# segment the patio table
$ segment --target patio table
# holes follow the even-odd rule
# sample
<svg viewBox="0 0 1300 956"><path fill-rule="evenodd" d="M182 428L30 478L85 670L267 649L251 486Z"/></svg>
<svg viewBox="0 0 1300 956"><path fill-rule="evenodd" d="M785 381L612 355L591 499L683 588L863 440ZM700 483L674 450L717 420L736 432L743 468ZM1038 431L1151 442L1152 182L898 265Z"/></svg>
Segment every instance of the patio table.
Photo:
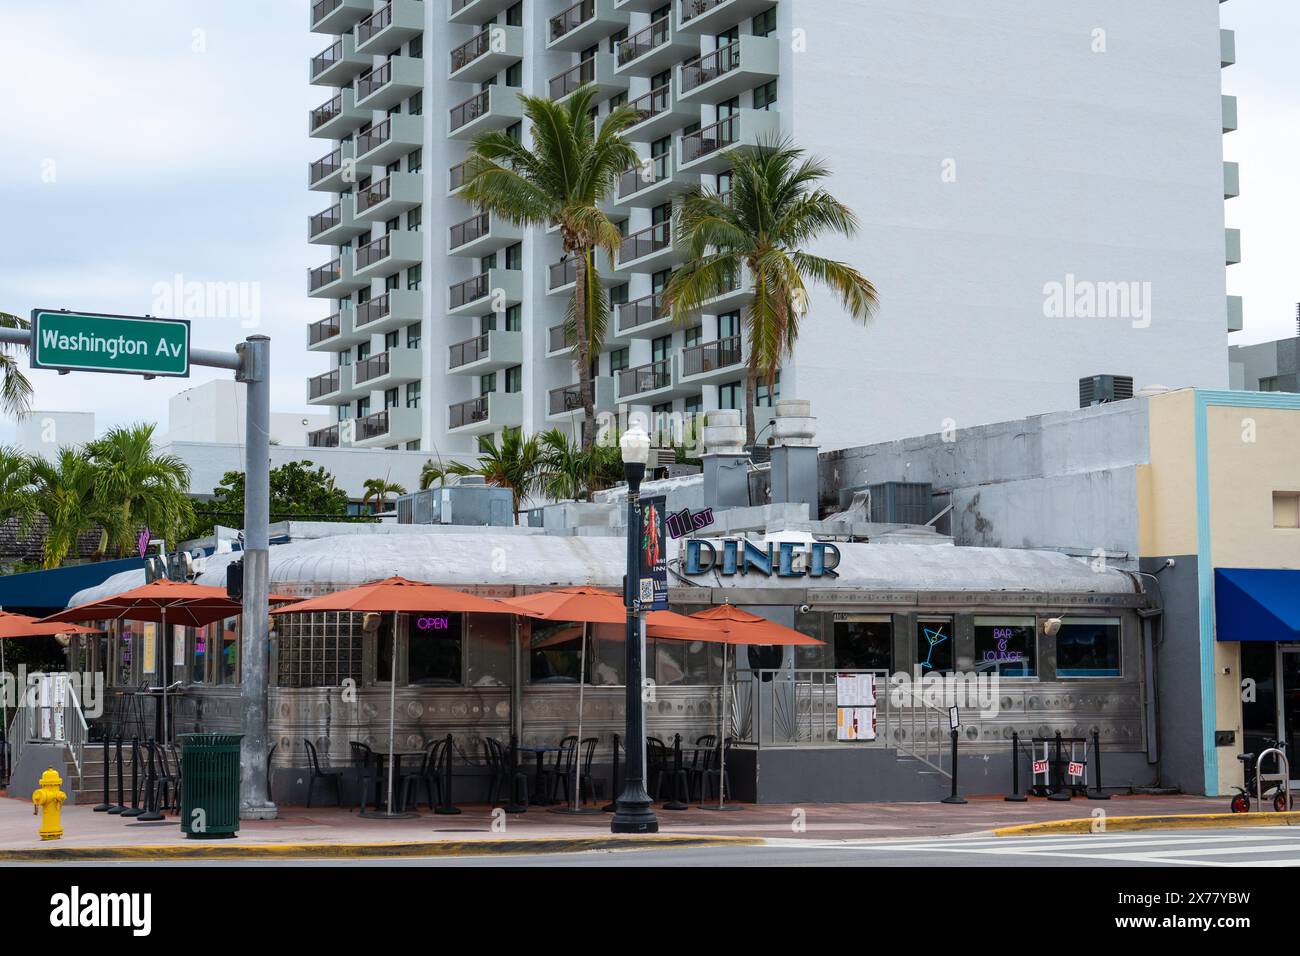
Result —
<svg viewBox="0 0 1300 956"><path fill-rule="evenodd" d="M556 745L520 745L516 748L519 753L531 753L535 755L536 765L536 772L533 793L529 800L533 805L544 806L549 805L553 802L547 798L543 788L544 775L543 771L545 754L558 753L561 749Z"/></svg>

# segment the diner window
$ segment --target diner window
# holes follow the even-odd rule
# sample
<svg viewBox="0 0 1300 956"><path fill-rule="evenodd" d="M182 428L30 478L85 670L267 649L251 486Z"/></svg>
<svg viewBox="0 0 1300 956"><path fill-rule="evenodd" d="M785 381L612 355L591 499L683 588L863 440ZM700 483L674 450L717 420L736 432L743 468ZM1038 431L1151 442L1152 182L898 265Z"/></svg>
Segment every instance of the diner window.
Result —
<svg viewBox="0 0 1300 956"><path fill-rule="evenodd" d="M347 613L284 614L277 617L277 687L338 687L348 678L359 685L362 679L363 633L362 627L364 615ZM230 618L226 622L227 628L238 619Z"/></svg>
<svg viewBox="0 0 1300 956"><path fill-rule="evenodd" d="M834 623L834 664L837 669L885 670L893 673L893 625L890 615L846 615L836 615Z"/></svg>
<svg viewBox="0 0 1300 956"><path fill-rule="evenodd" d="M1122 676L1122 644L1121 624L1118 618L1064 618L1056 637L1057 676L1068 678L1112 678Z"/></svg>
<svg viewBox="0 0 1300 956"><path fill-rule="evenodd" d="M1037 626L1034 617L1008 617L976 616L974 622L975 669L979 672L996 673L1003 677L1036 677L1036 644Z"/></svg>
<svg viewBox="0 0 1300 956"><path fill-rule="evenodd" d="M670 640L647 640L647 675L657 684L667 686L715 686L721 684L722 672L722 645L710 642Z"/></svg>
<svg viewBox="0 0 1300 956"><path fill-rule="evenodd" d="M463 682L462 662L463 652L463 619L461 614L432 613L407 615L408 651L407 684L421 686L461 686Z"/></svg>
<svg viewBox="0 0 1300 956"><path fill-rule="evenodd" d="M951 618L921 618L916 623L916 660L922 673L948 673L954 671L953 623Z"/></svg>
<svg viewBox="0 0 1300 956"><path fill-rule="evenodd" d="M536 684L561 683L577 683L579 679L584 624L574 622L535 622L532 626L528 645L530 682ZM592 675L587 673L587 682L592 683Z"/></svg>

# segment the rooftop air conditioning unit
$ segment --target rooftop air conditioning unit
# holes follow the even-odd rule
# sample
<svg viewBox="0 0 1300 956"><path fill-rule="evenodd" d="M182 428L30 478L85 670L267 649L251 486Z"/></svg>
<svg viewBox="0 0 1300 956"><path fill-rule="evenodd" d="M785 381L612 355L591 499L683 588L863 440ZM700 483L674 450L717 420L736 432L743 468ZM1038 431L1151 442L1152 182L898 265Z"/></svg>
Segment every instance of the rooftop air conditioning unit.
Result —
<svg viewBox="0 0 1300 956"><path fill-rule="evenodd" d="M1104 375L1097 375L1079 379L1079 404L1082 409L1102 404L1131 399L1134 393L1132 376Z"/></svg>

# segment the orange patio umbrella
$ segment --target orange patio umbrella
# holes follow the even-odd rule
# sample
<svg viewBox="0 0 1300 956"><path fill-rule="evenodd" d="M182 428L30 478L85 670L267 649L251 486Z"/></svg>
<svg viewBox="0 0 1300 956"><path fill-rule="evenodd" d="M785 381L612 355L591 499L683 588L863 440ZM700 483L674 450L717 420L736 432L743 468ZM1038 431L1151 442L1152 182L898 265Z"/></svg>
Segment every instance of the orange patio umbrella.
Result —
<svg viewBox="0 0 1300 956"><path fill-rule="evenodd" d="M43 623L34 617L8 612L0 611L0 673L7 673L7 664L5 660L5 640L12 638L18 639L48 636L60 636L72 634L99 633L96 629L68 623ZM7 696L0 687L0 727L7 728Z"/></svg>
<svg viewBox="0 0 1300 956"><path fill-rule="evenodd" d="M706 621L713 625L725 645L795 646L820 645L824 642L762 617L742 610L732 605L725 604L689 615L692 620ZM726 646L723 647L723 663L722 707L720 707L718 805L707 809L738 809L724 803L723 784L725 773L726 736L725 731L728 707ZM702 808L704 787L701 783L701 804Z"/></svg>
<svg viewBox="0 0 1300 956"><path fill-rule="evenodd" d="M360 613L420 613L427 612L509 614L518 613L500 601L484 598L447 588L394 576L389 578L305 600L270 611L272 615L321 612ZM395 816L393 798L395 763L395 702L396 680L390 680L390 721L387 793L387 804L382 816ZM392 661L397 660L397 629L394 625L392 632L393 644Z"/></svg>

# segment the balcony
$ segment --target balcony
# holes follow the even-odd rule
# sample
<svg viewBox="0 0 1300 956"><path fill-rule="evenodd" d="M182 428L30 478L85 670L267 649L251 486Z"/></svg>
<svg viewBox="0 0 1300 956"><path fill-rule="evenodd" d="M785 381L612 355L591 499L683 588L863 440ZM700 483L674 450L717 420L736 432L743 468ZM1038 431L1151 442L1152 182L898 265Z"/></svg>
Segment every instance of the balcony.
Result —
<svg viewBox="0 0 1300 956"><path fill-rule="evenodd" d="M682 136L679 141L679 170L683 172L702 173L717 173L728 169L732 163L732 155L738 150L751 150L762 143L774 141L780 135L780 115L774 112L743 109L736 113L696 132Z"/></svg>
<svg viewBox="0 0 1300 956"><path fill-rule="evenodd" d="M522 120L522 109L517 90L497 85L493 85L453 107L449 111L448 136L453 139L468 140L486 130L503 129Z"/></svg>
<svg viewBox="0 0 1300 956"><path fill-rule="evenodd" d="M365 336L389 332L421 321L423 314L423 293L419 290L393 289L355 306L355 331Z"/></svg>
<svg viewBox="0 0 1300 956"><path fill-rule="evenodd" d="M485 23L514 4L518 0L450 0L450 12L448 18L451 23L478 25Z"/></svg>
<svg viewBox="0 0 1300 956"><path fill-rule="evenodd" d="M346 142L319 159L309 164L309 189L317 191L341 192L348 188L355 179L355 143Z"/></svg>
<svg viewBox="0 0 1300 956"><path fill-rule="evenodd" d="M507 306L522 303L523 275L521 270L494 268L449 287L448 313L453 316L472 316L504 311Z"/></svg>
<svg viewBox="0 0 1300 956"><path fill-rule="evenodd" d="M424 0L391 0L387 4L357 24L356 31L357 52L369 55L385 55L397 49L401 44L423 32L424 20Z"/></svg>
<svg viewBox="0 0 1300 956"><path fill-rule="evenodd" d="M759 86L779 76L779 41L775 36L767 37L744 35L733 42L687 61L679 67L681 101L686 102L719 102Z"/></svg>
<svg viewBox="0 0 1300 956"><path fill-rule="evenodd" d="M451 49L449 57L449 80L460 82L482 83L523 58L524 50L523 27L492 24L465 43Z"/></svg>
<svg viewBox="0 0 1300 956"><path fill-rule="evenodd" d="M679 29L682 33L703 35L718 34L735 24L763 12L771 6L770 0L684 0L680 5Z"/></svg>
<svg viewBox="0 0 1300 956"><path fill-rule="evenodd" d="M367 280L386 277L401 269L420 264L423 260L423 234L417 231L401 229L395 229L357 249L355 253L355 273L357 278Z"/></svg>
<svg viewBox="0 0 1300 956"><path fill-rule="evenodd" d="M448 431L452 434L483 435L499 431L507 427L517 428L522 426L522 394L496 391L464 402L450 404L448 414Z"/></svg>
<svg viewBox="0 0 1300 956"><path fill-rule="evenodd" d="M627 78L616 75L614 54L599 52L550 79L547 87L550 99L561 102L583 85L594 85L597 101L628 89L629 82Z"/></svg>
<svg viewBox="0 0 1300 956"><path fill-rule="evenodd" d="M1241 230L1237 228L1227 228L1225 231L1226 265L1233 265L1238 264L1242 261L1241 242Z"/></svg>
<svg viewBox="0 0 1300 956"><path fill-rule="evenodd" d="M339 298L367 285L367 281L359 279L353 275L353 261L351 255L343 255L322 266L308 270L308 295L317 298Z"/></svg>
<svg viewBox="0 0 1300 956"><path fill-rule="evenodd" d="M422 349L398 347L378 353L354 364L354 382L357 388L366 391L382 391L393 387L422 379Z"/></svg>
<svg viewBox="0 0 1300 956"><path fill-rule="evenodd" d="M351 32L343 35L331 45L311 59L309 82L320 85L345 86L358 74L372 66L372 59L356 53L354 47L355 39Z"/></svg>
<svg viewBox="0 0 1300 956"><path fill-rule="evenodd" d="M320 106L310 111L309 118L309 136L331 139L342 139L370 118L370 113L355 106L355 92L350 88L345 88Z"/></svg>
<svg viewBox="0 0 1300 956"><path fill-rule="evenodd" d="M577 258L566 257L548 267L547 294L565 294L572 291L576 283L577 269ZM626 281L627 277L625 273L617 272L609 267L606 254L598 252L596 261L602 285L608 286Z"/></svg>
<svg viewBox="0 0 1300 956"><path fill-rule="evenodd" d="M1224 161L1223 165L1224 179L1224 200L1234 198L1240 195L1240 187L1239 164L1235 162Z"/></svg>
<svg viewBox="0 0 1300 956"><path fill-rule="evenodd" d="M385 165L423 146L423 117L396 113L357 136L357 164L363 166Z"/></svg>
<svg viewBox="0 0 1300 956"><path fill-rule="evenodd" d="M734 378L744 361L740 335L688 347L682 350L680 380L683 387L715 383Z"/></svg>
<svg viewBox="0 0 1300 956"><path fill-rule="evenodd" d="M366 335L357 333L355 329L355 314L353 309L345 308L331 315L308 325L307 330L307 348L312 351L326 352L337 351L367 339Z"/></svg>
<svg viewBox="0 0 1300 956"><path fill-rule="evenodd" d="M614 6L617 11L633 13L651 13L663 6L662 0L615 0Z"/></svg>
<svg viewBox="0 0 1300 956"><path fill-rule="evenodd" d="M309 432L307 436L307 446L314 448L335 448L340 446L340 435L341 429L338 423L325 428Z"/></svg>
<svg viewBox="0 0 1300 956"><path fill-rule="evenodd" d="M307 403L319 405L340 405L349 403L362 393L353 387L352 368L349 364L334 367L329 372L307 379Z"/></svg>
<svg viewBox="0 0 1300 956"><path fill-rule="evenodd" d="M549 20L547 38L547 49L579 52L597 44L605 38L627 26L630 19L628 12L614 9L614 0L579 0Z"/></svg>
<svg viewBox="0 0 1300 956"><path fill-rule="evenodd" d="M1243 301L1241 296L1237 295L1229 295L1227 298L1227 330L1230 332L1242 330L1244 326L1243 315Z"/></svg>
<svg viewBox="0 0 1300 956"><path fill-rule="evenodd" d="M670 357L648 364L619 371L617 378L617 400L621 402L635 399L639 402L659 402L671 398L676 387L676 378L673 359Z"/></svg>
<svg viewBox="0 0 1300 956"><path fill-rule="evenodd" d="M419 173L395 172L356 192L356 220L364 222L385 222L402 212L421 204L423 193L423 176Z"/></svg>
<svg viewBox="0 0 1300 956"><path fill-rule="evenodd" d="M581 386L576 383L549 390L548 395L547 420L553 422L573 422L581 420L584 413ZM614 411L616 403L614 396L615 385L614 376L598 376L592 380L594 404L593 412Z"/></svg>
<svg viewBox="0 0 1300 956"><path fill-rule="evenodd" d="M424 83L423 59L404 55L396 55L381 65L356 78L356 100L359 107L371 110L387 111L422 90Z"/></svg>
<svg viewBox="0 0 1300 956"><path fill-rule="evenodd" d="M1220 36L1221 58L1221 68L1226 68L1236 63L1235 31L1227 29L1220 29Z"/></svg>
<svg viewBox="0 0 1300 956"><path fill-rule="evenodd" d="M684 262L684 251L678 248L673 241L671 222L665 221L634 233L624 238L618 254L618 265L620 269L637 272L658 272Z"/></svg>
<svg viewBox="0 0 1300 956"><path fill-rule="evenodd" d="M523 230L497 216L481 213L448 228L448 253L452 255L480 258L523 240Z"/></svg>
<svg viewBox="0 0 1300 956"><path fill-rule="evenodd" d="M626 129L624 135L630 142L650 142L680 130L699 121L700 115L699 109L686 106L680 103L677 94L680 81L675 71L669 83L659 87L630 101L628 105L640 113L642 118Z"/></svg>
<svg viewBox="0 0 1300 956"><path fill-rule="evenodd" d="M698 53L700 48L698 38L678 36L672 15L668 14L619 43L617 54L617 72L621 75L650 76L671 68L685 59Z"/></svg>
<svg viewBox="0 0 1300 956"><path fill-rule="evenodd" d="M361 447L387 447L421 439L423 422L420 409L397 406L353 421L353 445Z"/></svg>
<svg viewBox="0 0 1300 956"><path fill-rule="evenodd" d="M336 203L319 213L309 216L308 231L308 242L318 244L338 245L345 242L361 232L365 231L366 226L354 224L351 197L344 196Z"/></svg>
<svg viewBox="0 0 1300 956"><path fill-rule="evenodd" d="M662 296L659 292L629 302L618 305L615 312L614 328L617 335L626 338L652 338L668 333L672 327L672 316L662 311L663 307Z"/></svg>
<svg viewBox="0 0 1300 956"><path fill-rule="evenodd" d="M575 335L567 333L565 322L547 329L547 357L557 357L575 351Z"/></svg>
<svg viewBox="0 0 1300 956"><path fill-rule="evenodd" d="M753 299L752 277L747 268L741 268L739 276L735 277L718 295L708 298L702 303L700 311L705 314L721 314L741 309Z"/></svg>
<svg viewBox="0 0 1300 956"><path fill-rule="evenodd" d="M1230 95L1221 95L1222 123L1222 133L1228 133L1234 131L1238 128L1238 118L1237 97Z"/></svg>
<svg viewBox="0 0 1300 956"><path fill-rule="evenodd" d="M373 11L373 0L319 0L311 5L310 28L311 32L330 34L342 34Z"/></svg>
<svg viewBox="0 0 1300 956"><path fill-rule="evenodd" d="M448 374L469 375L480 375L523 364L523 333L519 331L492 330L477 336L449 346L447 370Z"/></svg>
<svg viewBox="0 0 1300 956"><path fill-rule="evenodd" d="M669 153L657 156L626 172L619 178L615 205L620 208L635 207L654 207L670 201L674 196L684 193L693 185L699 185L698 176L676 175L673 166L673 155Z"/></svg>

